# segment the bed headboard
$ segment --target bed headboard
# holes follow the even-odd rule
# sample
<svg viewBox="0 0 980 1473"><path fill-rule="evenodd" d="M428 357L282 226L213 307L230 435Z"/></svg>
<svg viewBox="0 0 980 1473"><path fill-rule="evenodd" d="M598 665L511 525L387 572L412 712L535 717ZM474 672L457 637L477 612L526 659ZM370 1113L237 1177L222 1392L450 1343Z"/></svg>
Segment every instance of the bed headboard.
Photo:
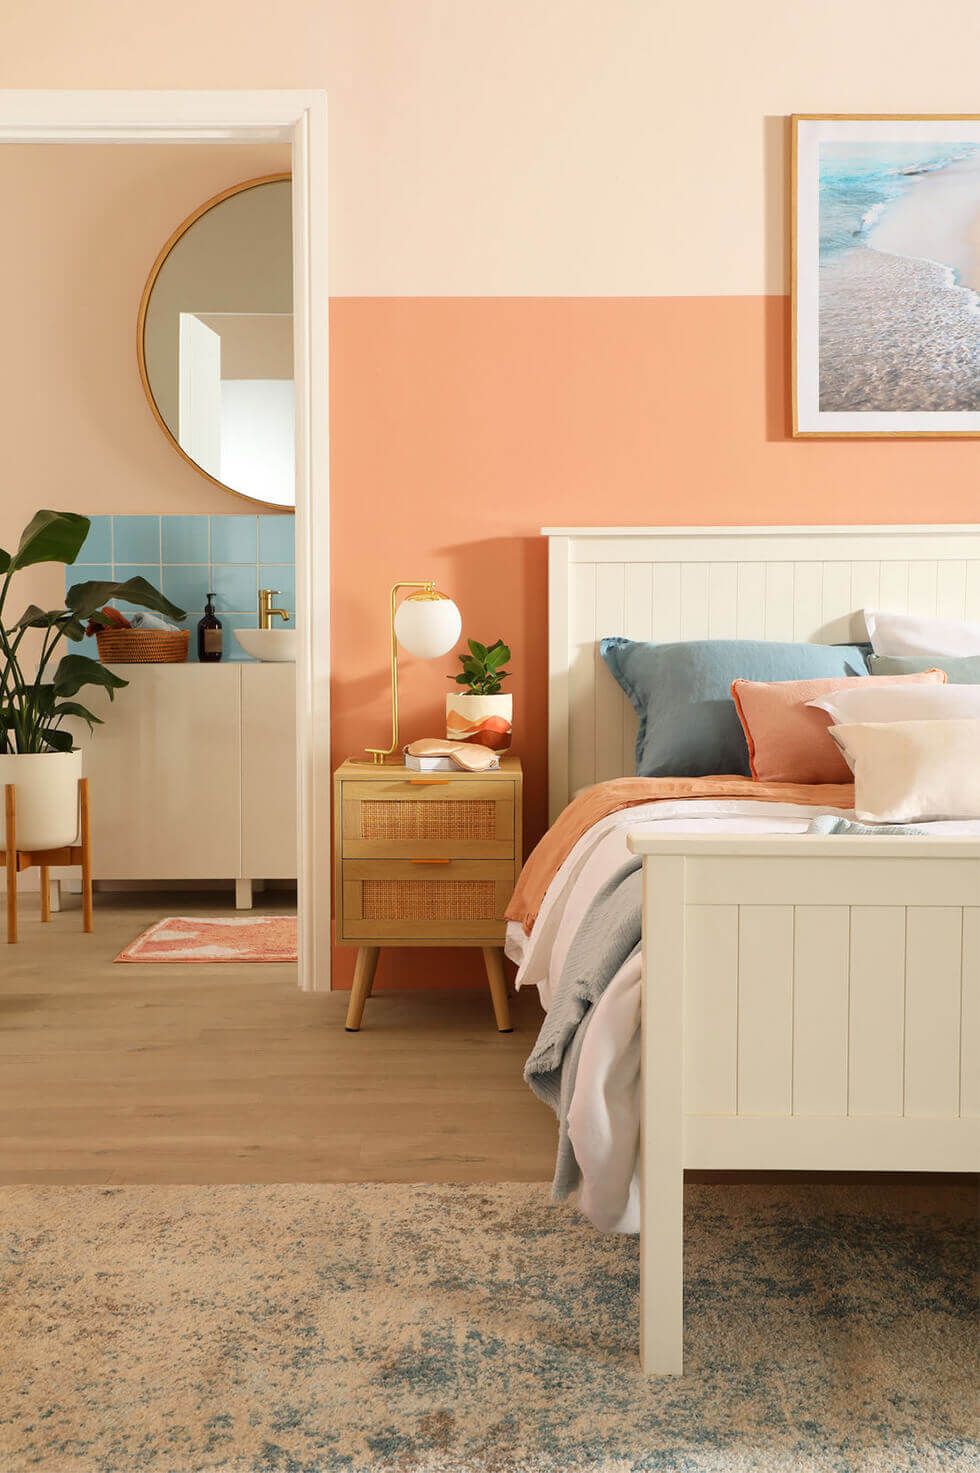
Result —
<svg viewBox="0 0 980 1473"><path fill-rule="evenodd" d="M598 654L598 641L607 634L659 641L705 638L762 638L786 641L846 642L867 637L860 611L865 606L980 621L980 526L544 528L549 543L549 804L552 821L578 788L633 772L636 717Z"/></svg>

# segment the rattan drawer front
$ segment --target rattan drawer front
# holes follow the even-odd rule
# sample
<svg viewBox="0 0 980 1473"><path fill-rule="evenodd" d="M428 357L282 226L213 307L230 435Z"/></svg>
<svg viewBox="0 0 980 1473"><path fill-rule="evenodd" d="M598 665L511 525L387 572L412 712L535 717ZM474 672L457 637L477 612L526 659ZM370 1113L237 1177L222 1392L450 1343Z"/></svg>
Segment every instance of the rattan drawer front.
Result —
<svg viewBox="0 0 980 1473"><path fill-rule="evenodd" d="M420 778L390 782L343 783L343 851L346 858L404 857L509 858L515 854L514 789L510 782L467 781Z"/></svg>
<svg viewBox="0 0 980 1473"><path fill-rule="evenodd" d="M515 882L514 862L455 860L434 861L356 860L343 863L341 938L345 940L407 941L501 941L504 929L504 912Z"/></svg>

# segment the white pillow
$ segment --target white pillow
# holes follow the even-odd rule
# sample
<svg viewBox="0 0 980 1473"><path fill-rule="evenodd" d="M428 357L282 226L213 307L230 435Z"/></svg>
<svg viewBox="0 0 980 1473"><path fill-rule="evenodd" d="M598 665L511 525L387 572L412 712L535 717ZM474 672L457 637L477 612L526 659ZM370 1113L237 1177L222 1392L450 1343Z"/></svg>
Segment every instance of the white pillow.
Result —
<svg viewBox="0 0 980 1473"><path fill-rule="evenodd" d="M958 656L980 654L980 625L965 622L901 613L889 613L865 608L863 614L875 655L931 656L936 655Z"/></svg>
<svg viewBox="0 0 980 1473"><path fill-rule="evenodd" d="M883 680L869 679L822 695L806 704L829 713L833 724L874 722L881 723L923 720L980 719L980 685L887 683Z"/></svg>
<svg viewBox="0 0 980 1473"><path fill-rule="evenodd" d="M859 821L909 823L937 820L980 818L980 718L834 725L828 729L855 773L855 811Z"/></svg>

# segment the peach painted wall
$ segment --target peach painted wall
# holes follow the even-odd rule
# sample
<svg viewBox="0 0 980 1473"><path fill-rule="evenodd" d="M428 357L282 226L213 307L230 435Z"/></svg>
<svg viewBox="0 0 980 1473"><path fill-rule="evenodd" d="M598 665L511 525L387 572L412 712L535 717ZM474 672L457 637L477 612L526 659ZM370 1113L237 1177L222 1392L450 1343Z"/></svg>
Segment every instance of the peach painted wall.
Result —
<svg viewBox="0 0 980 1473"><path fill-rule="evenodd" d="M544 824L546 555L537 528L547 523L980 520L980 442L791 442L787 426L786 115L793 111L968 111L975 107L980 11L974 0L937 0L925 25L920 0L821 0L821 4L655 0L281 0L273 15L255 0L172 0L133 19L130 0L51 0L4 15L0 84L8 86L319 86L329 90L334 581L334 756L339 758L386 734L385 588L396 577L435 576L459 599L468 631L513 642L518 741L528 769L528 837ZM145 267L176 217L230 179L223 151L186 149L182 176L124 186L126 149L80 173L52 152L18 177L25 219L1 239L0 281L34 283L35 306L11 293L14 324L34 379L26 385L8 358L0 391L8 472L4 486L75 497L87 510L235 509L173 457L143 406L131 356L131 320ZM405 732L438 729L450 659L403 669ZM410 953L383 960L380 984L479 979L472 958ZM84 373L84 335L107 320L91 282L110 293L113 331ZM132 244L126 284L102 259L101 243L119 234ZM80 251L58 198L61 176ZM60 349L63 314L70 324L68 355Z"/></svg>
<svg viewBox="0 0 980 1473"><path fill-rule="evenodd" d="M980 520L980 443L959 441L794 442L789 438L788 363L789 309L784 296L644 298L338 299L331 308L334 577L334 753L337 761L387 733L387 696L382 619L384 588L398 577L434 576L461 604L465 628L480 638L506 637L514 650L515 746L525 760L528 838L540 836L546 821L546 544L538 534L542 525L910 522ZM438 732L452 659L403 667L403 732ZM397 960L399 980L428 975L432 963L421 954L403 954Z"/></svg>

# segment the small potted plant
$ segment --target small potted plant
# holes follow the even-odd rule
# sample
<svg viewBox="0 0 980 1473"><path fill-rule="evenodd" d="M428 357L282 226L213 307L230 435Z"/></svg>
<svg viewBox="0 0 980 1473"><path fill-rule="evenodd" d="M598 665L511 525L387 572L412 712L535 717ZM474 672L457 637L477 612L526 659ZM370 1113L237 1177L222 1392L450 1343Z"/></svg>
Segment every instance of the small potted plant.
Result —
<svg viewBox="0 0 980 1473"><path fill-rule="evenodd" d="M67 717L83 720L92 728L101 719L73 698L84 686L101 686L112 700L115 690L129 684L99 662L79 654L64 654L55 662L54 657L64 641L81 642L88 626L106 627L111 619L99 611L115 597L179 620L184 614L140 576L122 582L92 581L76 584L67 592L64 608L45 610L30 604L18 618L10 620L6 608L14 575L23 568L42 563L73 564L89 531L89 518L76 514L43 510L34 515L13 554L0 549L0 793L8 783L15 787L18 850L54 849L73 843L77 835L77 789L82 767L82 752L74 749L73 735L61 725ZM31 630L41 644L30 658L22 642Z"/></svg>
<svg viewBox="0 0 980 1473"><path fill-rule="evenodd" d="M501 753L510 749L512 732L512 694L501 693L501 682L510 674L504 667L511 655L510 649L499 637L492 645L486 646L472 639L468 640L468 653L459 656L463 669L459 675L447 677L466 690L446 695L446 738L481 744Z"/></svg>

